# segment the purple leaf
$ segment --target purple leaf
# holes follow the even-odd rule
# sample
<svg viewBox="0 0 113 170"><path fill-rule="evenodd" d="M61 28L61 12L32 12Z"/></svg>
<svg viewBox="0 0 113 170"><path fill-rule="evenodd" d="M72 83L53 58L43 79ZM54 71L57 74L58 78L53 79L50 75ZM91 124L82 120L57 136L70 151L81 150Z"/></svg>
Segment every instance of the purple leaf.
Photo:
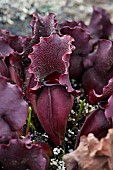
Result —
<svg viewBox="0 0 113 170"><path fill-rule="evenodd" d="M5 63L2 55L0 55L0 76L3 76L8 78L9 76L8 68L7 67Z"/></svg>
<svg viewBox="0 0 113 170"><path fill-rule="evenodd" d="M105 111L105 115L108 119L109 118L113 117L113 93L108 100L108 104L106 106Z"/></svg>
<svg viewBox="0 0 113 170"><path fill-rule="evenodd" d="M5 39L13 50L19 52L20 54L23 50L23 42L25 38L17 35L13 35L9 32L5 30L1 29L0 30L0 36L4 38L4 41Z"/></svg>
<svg viewBox="0 0 113 170"><path fill-rule="evenodd" d="M24 71L25 67L24 66L22 54L17 53L19 52L15 52L10 56L9 63L9 67L8 65L11 80L15 81L13 82L15 83L20 87L22 88L24 79L25 69Z"/></svg>
<svg viewBox="0 0 113 170"><path fill-rule="evenodd" d="M14 51L18 51L16 52L21 53L23 50L23 43L25 38L20 36L14 35L10 35L10 38L9 36L8 41L12 49L13 47Z"/></svg>
<svg viewBox="0 0 113 170"><path fill-rule="evenodd" d="M3 39L5 38L1 37L0 38L0 52L3 56L4 58L8 56L13 53L14 50L10 47L7 41Z"/></svg>
<svg viewBox="0 0 113 170"><path fill-rule="evenodd" d="M69 75L68 74L64 74L59 77L59 82L60 84L65 86L67 91L68 92L72 94L77 97L78 96L82 95L81 94L81 91L79 90L74 90L71 85L70 78L69 80Z"/></svg>
<svg viewBox="0 0 113 170"><path fill-rule="evenodd" d="M13 53L10 57L9 63L10 61L11 66L17 69L22 69L23 60L22 55L17 52L13 52Z"/></svg>
<svg viewBox="0 0 113 170"><path fill-rule="evenodd" d="M37 41L38 39L39 41L40 37L47 37L51 34L55 33L57 22L58 21L54 18L56 17L54 13L49 13L48 15L42 16L38 14L39 15L33 14L33 22L32 20L30 24L32 28L32 36L36 36L35 39L37 36Z"/></svg>
<svg viewBox="0 0 113 170"><path fill-rule="evenodd" d="M65 20L64 22L60 23L57 24L57 29L60 34L62 32L62 28L63 29L67 27L73 28L77 26L81 28L86 29L87 27L84 23L83 21L77 21L79 22L73 21L69 21Z"/></svg>
<svg viewBox="0 0 113 170"><path fill-rule="evenodd" d="M89 95L89 100L91 104L96 104L100 101L106 100L110 97L113 92L113 78L111 78L108 83L108 85L106 85L103 89L102 95L101 93L100 95L98 94L93 90L90 91L88 97Z"/></svg>
<svg viewBox="0 0 113 170"><path fill-rule="evenodd" d="M52 34L56 32L55 29L56 31L57 20L55 19L55 15L52 13L47 14L49 15L43 16L35 14L33 14L33 19L30 24L32 28L32 36L26 38L24 42L23 41L24 47L24 57L28 56L28 54L32 52L32 46L39 43L40 39L40 37L47 37Z"/></svg>
<svg viewBox="0 0 113 170"><path fill-rule="evenodd" d="M66 35L61 37L56 34L51 34L49 37L40 39L40 43L33 46L33 52L28 56L31 60L31 63L29 67L29 72L34 74L35 78L35 81L39 82L43 82L47 77L56 72L57 72L56 76L54 78L53 83L56 82L56 79L58 79L58 73L59 75L68 74L69 60L69 55L74 47L70 44L73 40L70 36ZM59 80L57 80L57 81L58 83Z"/></svg>
<svg viewBox="0 0 113 170"><path fill-rule="evenodd" d="M60 33L61 35L62 29L66 27L67 29L67 27L74 28L75 26L79 26L79 24L75 21L69 21L65 20L64 22L60 23L58 23L57 27L58 33Z"/></svg>
<svg viewBox="0 0 113 170"><path fill-rule="evenodd" d="M113 78L113 42L109 40L100 40L98 46L98 48L96 52L93 57L89 57L89 61L93 64L92 65L88 70L86 70L82 77L82 82L85 89L87 93L92 89L94 89L96 93L101 94L104 86L107 85L108 81L112 76Z"/></svg>
<svg viewBox="0 0 113 170"><path fill-rule="evenodd" d="M100 39L108 39L111 34L113 31L113 25L110 21L110 17L108 13L103 9L99 7L94 6L93 8L93 12L90 23L88 27L88 29L91 33L93 37L93 41L96 42Z"/></svg>
<svg viewBox="0 0 113 170"><path fill-rule="evenodd" d="M31 104L41 123L43 127L48 134L55 145L59 145L63 143L63 141L66 129L67 121L69 114L72 108L74 97L66 91L64 87L59 85L53 85L55 86L46 87L38 94L31 97Z"/></svg>
<svg viewBox="0 0 113 170"><path fill-rule="evenodd" d="M62 34L67 34L73 37L74 38L74 42L73 43L76 48L75 49L71 55L70 58L70 65L69 69L70 77L75 79L79 77L84 70L84 68L83 61L86 56L87 58L88 53L90 53L92 49L91 37L90 36L89 32L84 29L83 28L79 26L75 26L74 28L72 27L66 26L64 27L60 30Z"/></svg>
<svg viewBox="0 0 113 170"><path fill-rule="evenodd" d="M48 165L48 158L44 152L42 148L39 143L35 144L31 144L31 142L29 136L22 140L18 138L12 139L10 140L8 144L0 144L0 161L5 169L10 170L24 170L28 169L33 170L46 170Z"/></svg>
<svg viewBox="0 0 113 170"><path fill-rule="evenodd" d="M28 106L26 102L22 99L22 94L20 90L16 85L11 85L13 84L8 83L6 79L2 77L0 77L0 130L0 136L10 133L10 132L19 130L25 123L27 118L27 114Z"/></svg>
<svg viewBox="0 0 113 170"><path fill-rule="evenodd" d="M10 65L8 68L9 68L10 77L11 81L12 81L16 84L17 84L21 89L23 85L22 73L20 69L20 73L18 69L16 69Z"/></svg>
<svg viewBox="0 0 113 170"><path fill-rule="evenodd" d="M96 137L99 139L101 139L101 138L106 136L107 133L109 128L112 128L113 124L112 126L112 122L111 119L108 120L105 115L105 110L97 109L99 110L96 110L90 113L86 119L76 139L76 146L78 145L80 138L83 135L88 135L89 133L93 133L95 136Z"/></svg>
<svg viewBox="0 0 113 170"><path fill-rule="evenodd" d="M67 34L71 36L72 38L73 36L74 41L73 43L76 48L74 51L74 54L81 55L85 55L89 53L92 49L92 44L90 43L91 37L89 32L88 32L84 29L79 26L75 26L74 28L70 27L65 27L61 29L61 32L63 35Z"/></svg>

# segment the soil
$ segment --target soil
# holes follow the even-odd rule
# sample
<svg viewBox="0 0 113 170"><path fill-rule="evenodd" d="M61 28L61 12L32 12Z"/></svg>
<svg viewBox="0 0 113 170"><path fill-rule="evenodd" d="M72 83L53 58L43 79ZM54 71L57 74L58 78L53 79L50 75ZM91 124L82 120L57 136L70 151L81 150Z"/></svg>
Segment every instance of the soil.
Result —
<svg viewBox="0 0 113 170"><path fill-rule="evenodd" d="M38 0L20 0L16 2L15 0L6 0L8 1L1 0L0 3L0 27L10 31L15 34L23 35L27 35L31 33L31 28L28 22L32 20L32 13L37 12L41 14L45 14L49 12L54 12L59 20L61 21L64 20L74 20L78 21L79 20L83 20L86 24L88 23L93 9L92 8L93 5L96 5L102 7L107 10L107 11L111 16L112 22L113 20L113 4L112 0L65 0L60 1L58 0L42 0L44 1Z"/></svg>

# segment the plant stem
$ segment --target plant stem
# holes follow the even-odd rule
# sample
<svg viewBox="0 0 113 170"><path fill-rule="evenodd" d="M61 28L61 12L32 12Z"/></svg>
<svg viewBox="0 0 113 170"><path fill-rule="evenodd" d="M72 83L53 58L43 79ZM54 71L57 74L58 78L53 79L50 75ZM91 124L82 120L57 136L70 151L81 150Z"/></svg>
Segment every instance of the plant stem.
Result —
<svg viewBox="0 0 113 170"><path fill-rule="evenodd" d="M32 112L32 108L30 107L29 106L28 113L27 126L26 131L26 133L27 135L30 129L31 119Z"/></svg>
<svg viewBox="0 0 113 170"><path fill-rule="evenodd" d="M84 107L85 99L81 102L79 110L74 123L72 130L75 130L77 122L78 122L78 120L80 117Z"/></svg>

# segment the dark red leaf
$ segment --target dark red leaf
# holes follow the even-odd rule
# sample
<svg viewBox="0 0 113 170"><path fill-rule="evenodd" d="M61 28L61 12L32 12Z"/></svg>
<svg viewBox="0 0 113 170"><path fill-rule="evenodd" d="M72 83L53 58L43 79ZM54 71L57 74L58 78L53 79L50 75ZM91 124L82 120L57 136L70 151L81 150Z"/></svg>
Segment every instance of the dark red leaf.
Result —
<svg viewBox="0 0 113 170"><path fill-rule="evenodd" d="M106 117L109 118L113 117L113 93L108 100L108 104L106 105L105 114Z"/></svg>
<svg viewBox="0 0 113 170"><path fill-rule="evenodd" d="M67 27L73 28L77 26L81 28L86 29L87 27L84 23L83 21L77 21L79 22L73 21L68 21L66 20L61 23L58 23L57 25L57 29L60 34L62 32L62 28L63 29Z"/></svg>
<svg viewBox="0 0 113 170"><path fill-rule="evenodd" d="M34 98L32 95L31 102L32 106L40 121L45 130L48 134L55 145L59 145L63 143L63 141L66 129L67 121L68 117L72 107L74 98L73 97L73 96L68 93L63 86L58 85L54 85L56 86L45 87L40 93L36 95L34 93Z"/></svg>
<svg viewBox="0 0 113 170"><path fill-rule="evenodd" d="M83 72L83 70L84 70L82 57L81 57L78 55L75 56L73 53L70 58L70 63L69 72L70 78L75 79L76 79L80 78Z"/></svg>
<svg viewBox="0 0 113 170"><path fill-rule="evenodd" d="M65 20L64 22L60 23L58 23L57 28L58 32L61 33L63 28L67 27L74 28L74 27L79 25L78 24L76 21L69 21Z"/></svg>
<svg viewBox="0 0 113 170"><path fill-rule="evenodd" d="M12 49L6 40L5 41L3 37L0 37L0 52L3 56L4 58L8 56L13 53L14 50Z"/></svg>
<svg viewBox="0 0 113 170"><path fill-rule="evenodd" d="M92 89L94 89L96 93L101 94L104 86L108 84L109 79L113 77L113 42L110 40L100 40L98 45L98 49L97 50L93 57L90 57L88 58L92 65L88 70L86 70L82 77L82 79L83 85L87 93Z"/></svg>
<svg viewBox="0 0 113 170"><path fill-rule="evenodd" d="M100 39L108 39L111 34L113 31L113 24L111 23L109 14L103 9L99 7L94 6L93 8L93 12L90 23L88 27L88 28L91 33L93 37L93 41L97 42Z"/></svg>
<svg viewBox="0 0 113 170"><path fill-rule="evenodd" d="M24 37L22 37L17 35L13 35L9 32L5 30L1 29L0 30L0 36L4 38L4 40L8 42L9 45L13 50L18 52L21 53L23 49L23 45Z"/></svg>
<svg viewBox="0 0 113 170"><path fill-rule="evenodd" d="M103 89L102 95L101 93L100 95L98 94L93 90L92 89L89 93L89 100L91 104L96 104L100 101L102 101L106 100L110 97L113 92L113 78L111 78L108 83L108 85L106 85Z"/></svg>
<svg viewBox="0 0 113 170"><path fill-rule="evenodd" d="M28 56L28 54L32 52L32 46L39 43L41 37L47 37L51 34L55 33L57 22L56 18L55 20L55 15L52 13L47 14L49 15L43 16L35 14L33 14L33 19L30 24L32 28L32 35L30 37L26 37L25 41L23 42L24 48L24 57Z"/></svg>
<svg viewBox="0 0 113 170"><path fill-rule="evenodd" d="M93 133L95 136L96 137L99 139L101 139L101 138L106 136L107 133L109 128L112 128L112 124L111 119L108 120L105 115L105 110L97 109L99 110L96 110L90 113L86 119L76 139L76 146L78 145L80 138L83 135L88 135L89 133Z"/></svg>
<svg viewBox="0 0 113 170"><path fill-rule="evenodd" d="M0 76L3 76L8 78L9 76L8 68L7 67L4 61L4 59L0 58Z"/></svg>
<svg viewBox="0 0 113 170"><path fill-rule="evenodd" d="M42 16L38 14L37 16L37 14L33 14L33 22L32 20L30 24L32 28L32 36L35 36L36 39L39 40L41 36L42 37L47 37L51 34L55 33L57 22L58 21L54 18L56 17L54 13L49 13L48 15Z"/></svg>
<svg viewBox="0 0 113 170"><path fill-rule="evenodd" d="M72 88L71 83L69 77L69 75L68 74L64 74L59 77L59 82L60 84L65 86L67 91L68 92L72 94L77 97L78 96L80 96L81 92L80 90L76 90Z"/></svg>
<svg viewBox="0 0 113 170"><path fill-rule="evenodd" d="M92 44L90 43L91 37L89 32L79 26L75 26L74 28L70 27L65 27L61 29L61 33L65 35L66 34L67 34L74 38L74 42L73 43L76 48L74 51L74 54L81 55L79 54L83 55L88 54L92 49Z"/></svg>
<svg viewBox="0 0 113 170"><path fill-rule="evenodd" d="M20 87L22 88L23 82L24 71L23 66L23 60L22 55L16 52L15 52L10 56L9 63L8 67L10 75L10 79Z"/></svg>
<svg viewBox="0 0 113 170"><path fill-rule="evenodd" d="M36 82L34 80L34 75L29 73L28 70L26 70L25 75L25 94L28 99L29 99L31 89L35 86L36 86Z"/></svg>
<svg viewBox="0 0 113 170"><path fill-rule="evenodd" d="M62 28L61 31L62 34L67 34L71 35L74 39L73 45L74 44L76 48L73 52L70 57L70 65L69 69L70 77L75 79L79 77L84 70L84 68L83 61L86 56L87 58L88 52L89 54L92 50L92 46L91 39L89 32L84 29L83 28L79 26L75 26L74 28L72 27L66 26Z"/></svg>
<svg viewBox="0 0 113 170"><path fill-rule="evenodd" d="M74 48L71 44L71 43L73 40L70 36L66 35L61 37L56 34L51 34L49 37L45 38L41 38L40 43L33 46L33 52L28 56L31 60L31 63L29 67L29 72L34 74L36 82L43 82L45 78L54 73L55 72L59 73L60 75L64 74L68 74L69 60L70 53L71 53L73 48ZM54 81L56 78L58 77L54 77Z"/></svg>
<svg viewBox="0 0 113 170"><path fill-rule="evenodd" d="M40 141L34 143L40 145L43 150L48 156L48 157L52 157L53 155L52 151L50 147L47 143Z"/></svg>

